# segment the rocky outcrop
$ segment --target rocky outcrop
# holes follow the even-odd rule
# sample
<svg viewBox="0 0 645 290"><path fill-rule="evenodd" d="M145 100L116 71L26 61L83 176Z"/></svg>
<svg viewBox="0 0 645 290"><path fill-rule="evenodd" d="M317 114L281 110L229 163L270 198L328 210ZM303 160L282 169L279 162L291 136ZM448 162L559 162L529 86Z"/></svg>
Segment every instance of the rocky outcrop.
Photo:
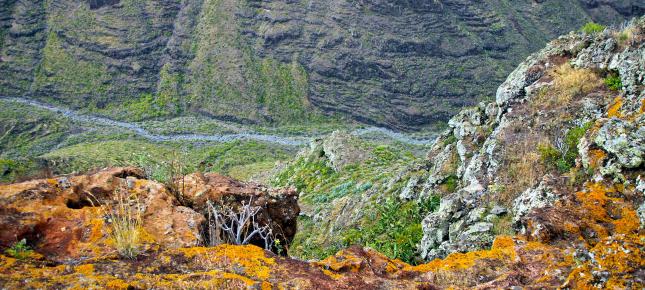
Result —
<svg viewBox="0 0 645 290"><path fill-rule="evenodd" d="M591 35L569 34L549 43L546 48L531 56L516 69L498 89L495 102L464 109L449 121L449 129L440 136L430 151L425 166L428 170L413 174L414 186L405 192L405 198L419 198L431 195L441 195L441 207L423 221L424 237L420 244L421 255L427 259L443 257L452 252L462 252L489 246L501 229L514 230L530 235L547 225L527 224L535 217L532 212L545 212L560 206L561 200L566 200L577 191L585 180L596 181L609 180L623 184L627 187L633 186L642 172L643 140L643 83L642 68L645 64L643 57L644 19L639 19L623 31L608 31ZM613 91L601 84L603 78L618 76L623 85L620 91ZM511 210L509 214L486 218L493 207L500 205ZM640 198L634 198L636 209L640 204ZM583 176L583 171L593 176Z"/></svg>
<svg viewBox="0 0 645 290"><path fill-rule="evenodd" d="M260 208L256 220L261 226L268 225L282 244L288 246L296 230L296 218L299 212L297 196L293 190L271 190L255 184L246 184L215 174L193 174L186 177L183 187L182 205L176 195L162 184L144 179L142 170L134 168L113 168L86 175L67 176L0 186L0 248L6 249L24 239L37 252L54 261L91 259L114 252L112 230L113 210L133 205L136 211L129 214L134 217L138 215L141 222L141 248L145 251L166 248L192 247L205 244L206 211L206 200L224 204L235 209L252 198L253 205Z"/></svg>
<svg viewBox="0 0 645 290"><path fill-rule="evenodd" d="M59 1L49 4L44 1L7 1L0 6L1 52L0 72L5 76L0 82L0 94L16 96L30 95L76 107L94 106L98 109L116 107L138 100L152 102L158 113L143 116L166 116L191 111L210 116L243 122L300 122L306 115L303 111L322 111L326 113L339 113L361 122L401 129L416 129L447 118L465 104L473 104L479 96L492 95L496 86L526 55L540 48L552 37L578 28L591 19L604 24L616 24L645 11L642 1L527 1L508 5L505 1L477 2L460 0L440 1L426 0L413 3L406 1L312 1L304 3L289 1L229 1L207 0L121 1L117 0ZM131 114L120 112L116 118L133 118ZM144 98L146 94L154 94L154 101ZM565 18L559 11L569 12Z"/></svg>
<svg viewBox="0 0 645 290"><path fill-rule="evenodd" d="M105 208L112 203L116 191L127 191L129 195L137 196L137 202L140 207L143 230L154 238L146 242L146 247L161 246L174 247L197 246L201 241L201 227L205 220L202 215L187 207L182 207L168 190L161 184L142 179L143 172L134 168L115 168L93 174L31 181L15 184L0 186L0 209L3 213L0 219L1 236L0 247L5 249L25 238L33 249L56 261L92 258L112 252L109 235L109 214Z"/></svg>

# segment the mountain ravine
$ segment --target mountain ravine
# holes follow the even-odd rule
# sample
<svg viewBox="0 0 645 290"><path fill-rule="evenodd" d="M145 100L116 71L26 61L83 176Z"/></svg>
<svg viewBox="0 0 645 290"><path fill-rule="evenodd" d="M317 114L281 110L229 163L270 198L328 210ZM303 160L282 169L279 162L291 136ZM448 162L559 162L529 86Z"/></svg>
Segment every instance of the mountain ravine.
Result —
<svg viewBox="0 0 645 290"><path fill-rule="evenodd" d="M522 0L518 1L498 0L476 1L457 0L265 1L221 0L182 0L140 1L131 0L47 1L1 0L0 14L0 94L12 97L30 96L48 102L96 111L119 118L143 119L195 114L251 124L286 124L303 121L320 122L321 115L334 115L378 126L406 130L416 130L446 119L461 108L493 95L496 87L519 62L555 36L574 30L591 20L604 24L617 24L645 12L645 2L637 0L605 1Z"/></svg>

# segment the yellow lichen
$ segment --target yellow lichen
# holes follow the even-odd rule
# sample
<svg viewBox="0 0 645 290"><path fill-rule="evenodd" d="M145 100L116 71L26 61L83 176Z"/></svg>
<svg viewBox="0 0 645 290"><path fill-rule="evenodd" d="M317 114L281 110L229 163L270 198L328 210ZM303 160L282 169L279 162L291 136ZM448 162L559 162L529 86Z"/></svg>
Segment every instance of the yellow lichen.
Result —
<svg viewBox="0 0 645 290"><path fill-rule="evenodd" d="M611 118L614 117L618 118L622 117L622 113L620 111L623 105L623 101L622 97L619 96L614 99L612 103L609 107L607 111L607 116Z"/></svg>
<svg viewBox="0 0 645 290"><path fill-rule="evenodd" d="M352 272L357 272L361 269L362 259L353 255L347 251L342 251L337 254L321 261L316 263L318 265L326 269L330 269L337 272L342 270Z"/></svg>
<svg viewBox="0 0 645 290"><path fill-rule="evenodd" d="M263 280L270 277L270 266L275 263L275 258L266 258L264 250L256 246L250 245L243 245L245 246L223 244L210 248L201 247L183 248L178 250L187 258L200 258L214 264L224 264L230 266L240 266L247 275Z"/></svg>
<svg viewBox="0 0 645 290"><path fill-rule="evenodd" d="M94 272L94 265L92 264L87 264L83 265L80 265L75 267L75 271L78 273L88 276L92 275Z"/></svg>
<svg viewBox="0 0 645 290"><path fill-rule="evenodd" d="M464 253L452 253L444 259L436 259L428 263L416 266L409 266L403 269L406 270L424 272L444 270L452 270L465 269L474 266L478 260L493 259L506 262L507 261L513 261L517 258L515 250L513 238L508 236L498 236L495 240L491 249L489 250L476 251Z"/></svg>

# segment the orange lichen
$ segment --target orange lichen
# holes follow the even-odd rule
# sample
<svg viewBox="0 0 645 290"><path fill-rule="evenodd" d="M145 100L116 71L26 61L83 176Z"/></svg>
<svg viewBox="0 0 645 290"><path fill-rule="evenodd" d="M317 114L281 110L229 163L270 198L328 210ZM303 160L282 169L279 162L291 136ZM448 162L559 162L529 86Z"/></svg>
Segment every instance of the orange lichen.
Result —
<svg viewBox="0 0 645 290"><path fill-rule="evenodd" d="M341 251L334 256L329 257L323 260L316 263L317 265L322 267L325 269L330 269L337 272L341 271L356 272L360 270L363 260L359 257L354 256L348 251Z"/></svg>
<svg viewBox="0 0 645 290"><path fill-rule="evenodd" d="M94 272L94 265L92 264L87 264L83 265L80 265L75 267L75 271L78 273L88 276L92 275Z"/></svg>
<svg viewBox="0 0 645 290"><path fill-rule="evenodd" d="M452 253L444 259L436 259L428 263L416 266L407 266L404 270L424 272L432 271L465 269L474 266L478 260L491 259L507 262L505 261L514 261L517 257L515 250L513 238L508 236L498 236L495 240L491 249L489 250L476 251L464 253Z"/></svg>
<svg viewBox="0 0 645 290"><path fill-rule="evenodd" d="M598 149L593 149L589 151L590 163L591 164L589 164L591 168L598 168L606 158L608 156L607 155L604 150Z"/></svg>
<svg viewBox="0 0 645 290"><path fill-rule="evenodd" d="M223 244L211 248L201 247L183 248L178 250L187 258L198 258L214 264L224 264L232 266L236 265L242 267L244 272L248 275L262 280L270 277L270 266L275 264L275 259L266 257L264 250L256 246L250 245L246 245L242 246Z"/></svg>
<svg viewBox="0 0 645 290"><path fill-rule="evenodd" d="M578 192L575 195L577 200L581 203L581 207L586 213L585 218L590 220L587 224L598 234L600 238L604 238L610 235L610 230L617 234L627 234L632 233L638 230L640 223L636 212L620 198L610 197L606 194L624 190L622 187L607 187L598 183L593 183L587 186L589 190ZM607 207L611 204L619 205L621 209L621 213L619 218L613 218L609 215ZM606 228L605 224L611 224L614 228Z"/></svg>
<svg viewBox="0 0 645 290"><path fill-rule="evenodd" d="M614 99L612 103L609 107L607 111L607 116L610 118L614 117L619 118L623 115L620 111L623 105L623 101L622 97L619 96Z"/></svg>

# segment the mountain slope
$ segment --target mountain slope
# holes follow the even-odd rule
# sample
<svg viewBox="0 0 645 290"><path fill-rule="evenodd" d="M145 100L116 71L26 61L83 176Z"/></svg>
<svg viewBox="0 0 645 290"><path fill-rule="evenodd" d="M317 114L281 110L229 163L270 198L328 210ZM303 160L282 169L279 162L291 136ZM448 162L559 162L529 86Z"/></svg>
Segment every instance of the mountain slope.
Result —
<svg viewBox="0 0 645 290"><path fill-rule="evenodd" d="M12 96L33 95L41 99L77 107L85 107L125 119L141 119L194 113L247 123L278 124L320 120L320 113L343 115L362 122L402 129L415 129L445 119L460 107L492 94L496 85L521 59L556 35L572 30L591 20L607 24L616 23L645 12L641 1L475 1L297 1L190 0L136 1L131 0L53 1L4 1L0 13L1 34L0 94Z"/></svg>

